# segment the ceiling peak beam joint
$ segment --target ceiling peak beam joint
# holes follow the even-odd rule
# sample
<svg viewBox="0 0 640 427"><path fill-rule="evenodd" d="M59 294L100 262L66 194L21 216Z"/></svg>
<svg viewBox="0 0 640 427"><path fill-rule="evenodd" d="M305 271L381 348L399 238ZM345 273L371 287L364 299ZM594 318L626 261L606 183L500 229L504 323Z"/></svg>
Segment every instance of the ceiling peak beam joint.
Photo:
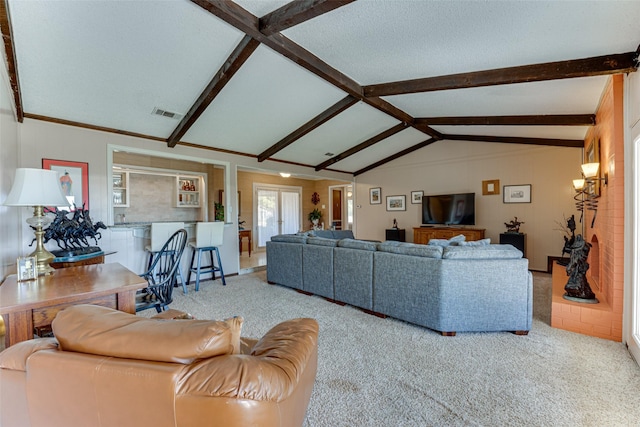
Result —
<svg viewBox="0 0 640 427"><path fill-rule="evenodd" d="M447 75L372 85L363 87L365 97L385 96L469 88L564 79L633 72L637 70L637 52L630 52L580 59L545 63Z"/></svg>
<svg viewBox="0 0 640 427"><path fill-rule="evenodd" d="M326 13L350 3L356 0L300 0L298 1L293 1L264 16L259 19L259 31L263 34L267 36L277 33Z"/></svg>
<svg viewBox="0 0 640 427"><path fill-rule="evenodd" d="M349 95L344 98L318 115L260 154L258 156L258 162L263 162L275 154L318 127L352 106L358 102L358 100Z"/></svg>
<svg viewBox="0 0 640 427"><path fill-rule="evenodd" d="M240 68L259 46L259 42L249 36L245 36L226 61L218 71L208 85L170 136L167 141L168 147L174 147L189 129L204 112Z"/></svg>
<svg viewBox="0 0 640 427"><path fill-rule="evenodd" d="M407 128L406 123L401 123L397 125L347 150L316 166L315 169L317 171L325 169L329 166L342 160L379 142Z"/></svg>
<svg viewBox="0 0 640 427"><path fill-rule="evenodd" d="M232 2L216 0L191 0L191 1L239 30L244 32L303 68L355 98L400 121L406 122L420 131L432 136L438 137L438 132L425 126L417 127L413 125L413 117L389 103L377 97L366 97L362 86L348 76L333 68L316 56L280 33L273 33L268 36L260 31L259 19L238 5Z"/></svg>
<svg viewBox="0 0 640 427"><path fill-rule="evenodd" d="M385 158L361 169L353 173L354 177L387 163L404 156L409 154L417 150L425 147L439 140L435 138L431 138L424 141Z"/></svg>

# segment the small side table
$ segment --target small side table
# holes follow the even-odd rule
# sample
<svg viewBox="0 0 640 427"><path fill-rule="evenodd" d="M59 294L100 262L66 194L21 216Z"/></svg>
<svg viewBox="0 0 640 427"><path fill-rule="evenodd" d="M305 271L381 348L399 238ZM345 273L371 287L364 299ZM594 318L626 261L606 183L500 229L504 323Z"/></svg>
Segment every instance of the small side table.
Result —
<svg viewBox="0 0 640 427"><path fill-rule="evenodd" d="M500 233L500 244L510 244L520 250L523 254L523 258L526 258L526 234L522 233Z"/></svg>
<svg viewBox="0 0 640 427"><path fill-rule="evenodd" d="M386 229L385 232L385 240L397 241L404 242L406 241L405 233L405 229L401 229L394 228L390 229Z"/></svg>
<svg viewBox="0 0 640 427"><path fill-rule="evenodd" d="M251 240L252 242L251 230L244 229L246 230L239 230L239 250L240 256L242 253L242 242L244 237L248 238L248 250L249 258L251 255L251 247L252 245Z"/></svg>

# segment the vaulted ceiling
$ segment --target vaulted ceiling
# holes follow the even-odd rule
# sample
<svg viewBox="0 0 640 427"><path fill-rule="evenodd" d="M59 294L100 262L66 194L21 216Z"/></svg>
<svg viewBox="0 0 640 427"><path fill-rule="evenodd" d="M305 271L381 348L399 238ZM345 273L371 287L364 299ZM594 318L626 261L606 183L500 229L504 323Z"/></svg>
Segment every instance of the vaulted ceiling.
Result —
<svg viewBox="0 0 640 427"><path fill-rule="evenodd" d="M595 112L608 75L637 70L640 35L640 1L439 1L379 0L233 1L191 0L152 1L88 0L52 1L0 0L0 22L19 119L32 118L144 137L165 142L171 147L182 144L250 156L258 163L270 160L359 174L433 144L455 144L458 140L580 147L588 127L595 123Z"/></svg>

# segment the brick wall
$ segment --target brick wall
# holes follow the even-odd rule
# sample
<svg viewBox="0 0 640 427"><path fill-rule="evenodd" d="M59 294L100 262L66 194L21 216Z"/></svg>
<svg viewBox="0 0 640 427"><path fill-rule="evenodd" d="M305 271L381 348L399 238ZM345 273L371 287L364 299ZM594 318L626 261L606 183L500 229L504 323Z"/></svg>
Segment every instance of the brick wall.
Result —
<svg viewBox="0 0 640 427"><path fill-rule="evenodd" d="M618 341L622 341L622 326L624 271L624 170L623 75L616 75L611 78L603 93L596 115L596 125L587 132L585 139L585 155L592 144L599 142L599 152L597 156L600 163L600 177L608 176L608 185L602 184L596 219L592 229L591 224L595 212L586 211L581 230L586 241L593 245L588 260L590 267L586 277L601 303L597 305L577 303L564 300L562 296L567 279L563 269L554 268L554 290L552 304L552 326L585 334ZM576 171L577 178L580 171Z"/></svg>

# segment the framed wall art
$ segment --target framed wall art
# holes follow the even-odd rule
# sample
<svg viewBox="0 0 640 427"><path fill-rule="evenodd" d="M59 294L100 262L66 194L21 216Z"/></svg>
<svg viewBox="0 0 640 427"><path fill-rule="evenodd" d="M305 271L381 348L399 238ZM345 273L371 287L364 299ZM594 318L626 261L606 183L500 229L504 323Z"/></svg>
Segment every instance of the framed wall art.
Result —
<svg viewBox="0 0 640 427"><path fill-rule="evenodd" d="M411 204L420 204L422 203L422 199L424 192L422 191L412 191L411 194Z"/></svg>
<svg viewBox="0 0 640 427"><path fill-rule="evenodd" d="M486 181L482 181L482 190L483 188L482 194L485 195L496 195L500 194L500 181L498 180L484 180Z"/></svg>
<svg viewBox="0 0 640 427"><path fill-rule="evenodd" d="M70 161L47 159L42 158L42 168L52 170L59 172L60 178L60 185L69 203L69 207L57 207L61 210L68 210L75 211L75 207L88 210L89 206L88 168L88 163Z"/></svg>
<svg viewBox="0 0 640 427"><path fill-rule="evenodd" d="M529 184L527 185L513 185L509 186L505 185L503 188L503 203L531 203L531 185Z"/></svg>
<svg viewBox="0 0 640 427"><path fill-rule="evenodd" d="M381 196L381 190L380 186L375 188L370 188L370 204L380 204L382 203Z"/></svg>
<svg viewBox="0 0 640 427"><path fill-rule="evenodd" d="M406 211L406 195L397 195L395 196L386 196L386 211Z"/></svg>

